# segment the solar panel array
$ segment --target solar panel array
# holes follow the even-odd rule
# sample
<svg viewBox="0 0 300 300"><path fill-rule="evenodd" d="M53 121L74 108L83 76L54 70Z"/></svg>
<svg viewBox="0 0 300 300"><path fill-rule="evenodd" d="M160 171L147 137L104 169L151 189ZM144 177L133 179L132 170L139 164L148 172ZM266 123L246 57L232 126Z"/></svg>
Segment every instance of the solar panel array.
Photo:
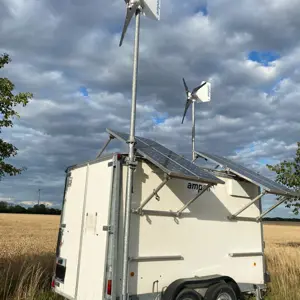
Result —
<svg viewBox="0 0 300 300"><path fill-rule="evenodd" d="M224 167L229 169L233 173L257 185L262 186L270 193L281 195L292 196L296 196L297 194L286 187L261 175L250 169L243 166L224 157L213 154L202 152L197 152L195 153L205 158L213 161L218 164L222 165Z"/></svg>
<svg viewBox="0 0 300 300"><path fill-rule="evenodd" d="M137 152L166 173L171 176L175 177L187 179L204 182L202 183L216 184L220 183L224 184L224 182L215 176L204 170L200 167L194 164L188 160L182 157L158 143L152 140L140 137L135 136ZM114 131L107 129L107 132L116 138L122 141L128 141L129 135L125 133Z"/></svg>

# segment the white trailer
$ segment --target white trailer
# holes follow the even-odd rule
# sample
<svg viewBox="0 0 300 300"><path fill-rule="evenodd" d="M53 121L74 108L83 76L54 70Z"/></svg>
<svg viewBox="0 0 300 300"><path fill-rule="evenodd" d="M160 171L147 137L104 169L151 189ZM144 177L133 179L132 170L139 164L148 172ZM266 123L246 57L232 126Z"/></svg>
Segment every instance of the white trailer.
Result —
<svg viewBox="0 0 300 300"><path fill-rule="evenodd" d="M130 299L148 300L152 299L173 300L193 299L222 300L230 300L243 299L244 295L253 294L260 300L269 278L265 263L263 233L261 219L261 195L269 191L267 187L262 193L260 186L229 171L205 170L153 141L136 137L137 163L134 179L130 226L128 280L128 295ZM60 225L57 244L56 259L52 287L54 291L68 299L85 300L120 299L122 281L124 220L127 166L126 161L127 153L114 153L88 162L69 167L67 173ZM126 141L128 135L108 130L110 137ZM274 183L287 197L295 194Z"/></svg>

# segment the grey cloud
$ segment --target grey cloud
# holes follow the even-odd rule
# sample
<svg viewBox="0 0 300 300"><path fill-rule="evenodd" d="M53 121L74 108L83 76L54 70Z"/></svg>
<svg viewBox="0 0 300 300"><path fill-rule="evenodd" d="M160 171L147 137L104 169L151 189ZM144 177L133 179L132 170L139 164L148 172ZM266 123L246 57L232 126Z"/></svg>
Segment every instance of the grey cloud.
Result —
<svg viewBox="0 0 300 300"><path fill-rule="evenodd" d="M209 17L204 17L202 13L194 14L204 2L169 0L162 3L162 20L158 22L142 18L138 89L137 134L155 139L170 148L191 158L191 133L190 110L183 126L181 122L185 98L181 77L185 77L191 89L202 80L212 79L212 103L197 105L197 148L217 152L224 155L234 155L236 149L245 149L254 141L260 146L252 155L242 152L246 156L238 158L265 173L265 168L257 160L267 157L277 160L291 157L294 151L292 147L299 138L299 126L297 121L299 69L293 62L300 58L297 43L292 39L299 24L293 12L287 20L288 7L278 8L271 5L271 14L264 3L256 6L248 1L233 4L226 1L215 1L208 4ZM15 178L6 178L3 182L2 194L7 195L13 194L19 200L31 200L38 187L42 186L44 200L61 203L65 167L94 157L106 140L105 127L129 132L134 23L130 26L123 47L119 48L118 44L125 14L123 1L79 1L28 1L31 10L25 8L14 11L9 6L18 5L15 1L1 2L0 36L5 50L12 54L13 62L3 70L3 75L12 79L18 91L31 91L35 93L35 100L25 108L20 108L21 118L14 129L5 131L4 137L15 143L20 150L19 155L13 160L19 165L25 165L29 168L24 174ZM248 51L254 49L278 50L284 56L269 73L245 62ZM283 75L289 79L279 85L275 95L264 96L262 89L270 86ZM167 113L169 117L163 124L155 125L151 119L160 113ZM120 147L124 152L127 145L113 140L108 150L117 151ZM83 98L78 90L81 85L89 89L89 98Z"/></svg>

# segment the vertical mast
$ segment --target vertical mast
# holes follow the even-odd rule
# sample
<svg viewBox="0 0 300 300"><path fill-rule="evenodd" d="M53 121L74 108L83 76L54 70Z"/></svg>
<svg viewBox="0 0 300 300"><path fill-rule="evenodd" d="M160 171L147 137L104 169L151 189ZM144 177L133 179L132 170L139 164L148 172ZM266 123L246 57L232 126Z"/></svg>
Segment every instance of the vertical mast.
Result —
<svg viewBox="0 0 300 300"><path fill-rule="evenodd" d="M132 196L133 182L133 174L136 167L135 155L134 151L135 139L135 132L136 110L137 77L138 68L139 46L140 24L140 10L137 8L136 15L135 42L134 47L133 73L132 88L132 102L131 113L130 134L128 142L129 154L127 164L128 164L127 173L126 199L125 210L124 238L124 248L123 263L122 286L122 299L127 300L128 296L128 274L129 252L130 225L131 209Z"/></svg>
<svg viewBox="0 0 300 300"><path fill-rule="evenodd" d="M195 133L195 100L193 100L192 103L192 160L195 161Z"/></svg>

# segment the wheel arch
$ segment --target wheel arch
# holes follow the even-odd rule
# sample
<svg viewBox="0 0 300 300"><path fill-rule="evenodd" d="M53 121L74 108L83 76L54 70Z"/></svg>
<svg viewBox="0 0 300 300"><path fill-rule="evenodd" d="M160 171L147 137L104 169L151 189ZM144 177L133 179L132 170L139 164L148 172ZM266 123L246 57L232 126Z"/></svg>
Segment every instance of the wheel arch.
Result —
<svg viewBox="0 0 300 300"><path fill-rule="evenodd" d="M240 289L238 285L233 278L232 278L228 276L216 275L211 275L213 276L198 277L188 278L184 278L178 279L172 282L165 290L162 295L161 300L174 300L175 298L182 289L187 288L195 289L202 288L206 288L212 285L220 282L224 282L230 284L234 289L237 295L237 297L241 297L241 293Z"/></svg>

